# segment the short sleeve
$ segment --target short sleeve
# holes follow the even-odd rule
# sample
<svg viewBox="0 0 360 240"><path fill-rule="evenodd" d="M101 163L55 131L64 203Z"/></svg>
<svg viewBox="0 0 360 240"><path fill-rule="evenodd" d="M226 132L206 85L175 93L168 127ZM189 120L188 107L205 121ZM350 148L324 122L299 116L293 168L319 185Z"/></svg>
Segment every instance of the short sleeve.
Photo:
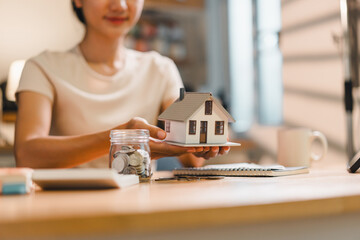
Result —
<svg viewBox="0 0 360 240"><path fill-rule="evenodd" d="M169 101L171 100L175 101L179 96L180 89L179 91L179 89L184 87L180 74L175 64L172 60L168 59L170 61L167 61L167 66L165 72L165 78L166 84L165 93L164 93L162 102L164 103Z"/></svg>
<svg viewBox="0 0 360 240"><path fill-rule="evenodd" d="M29 91L38 93L47 96L52 102L54 99L54 90L53 86L50 82L49 76L47 75L45 71L38 63L33 60L28 60L25 65L21 76L18 88L16 92L16 98L18 94L18 93L24 91Z"/></svg>

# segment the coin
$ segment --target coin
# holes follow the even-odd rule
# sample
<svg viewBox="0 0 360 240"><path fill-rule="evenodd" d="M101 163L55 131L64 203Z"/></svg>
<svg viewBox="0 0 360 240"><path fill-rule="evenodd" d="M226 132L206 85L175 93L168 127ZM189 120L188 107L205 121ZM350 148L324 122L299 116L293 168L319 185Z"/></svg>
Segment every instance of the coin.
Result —
<svg viewBox="0 0 360 240"><path fill-rule="evenodd" d="M119 150L114 153L113 156L114 159L112 163L112 168L116 169L119 173L126 174L137 174L141 178L147 178L151 177L150 164L150 155L148 151L141 149L136 149L131 145L122 145Z"/></svg>
<svg viewBox="0 0 360 240"><path fill-rule="evenodd" d="M140 166L135 167L136 170L138 175L142 175L145 174L145 167L142 163Z"/></svg>
<svg viewBox="0 0 360 240"><path fill-rule="evenodd" d="M124 153L131 153L136 151L132 146L128 145L123 145L119 151L119 152Z"/></svg>
<svg viewBox="0 0 360 240"><path fill-rule="evenodd" d="M126 154L120 154L122 153L116 155L118 156L112 161L112 168L116 170L120 173L123 171L126 166L128 166L129 158Z"/></svg>
<svg viewBox="0 0 360 240"><path fill-rule="evenodd" d="M133 153L129 155L130 161L129 159L129 164L132 166L139 166L143 164L143 162L144 158L143 158L142 154L141 154L137 151L133 152Z"/></svg>
<svg viewBox="0 0 360 240"><path fill-rule="evenodd" d="M145 167L145 171L148 172L147 170L150 166L150 161L151 163L149 152L141 149L138 149L140 150L136 150L142 155L143 159L143 164Z"/></svg>
<svg viewBox="0 0 360 240"><path fill-rule="evenodd" d="M128 166L124 169L123 174L137 174L137 172L135 168L131 166Z"/></svg>

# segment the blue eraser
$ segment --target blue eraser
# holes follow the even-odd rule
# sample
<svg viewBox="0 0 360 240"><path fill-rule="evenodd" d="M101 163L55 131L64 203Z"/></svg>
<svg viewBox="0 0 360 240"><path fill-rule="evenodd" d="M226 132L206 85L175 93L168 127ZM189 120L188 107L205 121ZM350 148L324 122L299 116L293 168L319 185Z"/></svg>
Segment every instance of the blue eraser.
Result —
<svg viewBox="0 0 360 240"><path fill-rule="evenodd" d="M27 193L26 184L24 183L3 183L2 188L2 194L4 195L21 194L25 194Z"/></svg>

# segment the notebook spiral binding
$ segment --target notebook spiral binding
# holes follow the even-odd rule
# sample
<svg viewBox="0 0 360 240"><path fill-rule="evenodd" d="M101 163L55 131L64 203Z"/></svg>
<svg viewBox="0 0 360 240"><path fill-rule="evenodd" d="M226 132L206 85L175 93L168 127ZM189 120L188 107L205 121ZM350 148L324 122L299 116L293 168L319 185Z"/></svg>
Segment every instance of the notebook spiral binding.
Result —
<svg viewBox="0 0 360 240"><path fill-rule="evenodd" d="M297 174L303 173L307 173L309 172L308 168L304 167L296 167L286 168L282 166L277 166L271 167L261 166L256 164L240 163L238 167L233 167L234 164L210 165L203 167L182 168L173 170L174 176L236 176L242 176L246 177L259 176L281 176Z"/></svg>

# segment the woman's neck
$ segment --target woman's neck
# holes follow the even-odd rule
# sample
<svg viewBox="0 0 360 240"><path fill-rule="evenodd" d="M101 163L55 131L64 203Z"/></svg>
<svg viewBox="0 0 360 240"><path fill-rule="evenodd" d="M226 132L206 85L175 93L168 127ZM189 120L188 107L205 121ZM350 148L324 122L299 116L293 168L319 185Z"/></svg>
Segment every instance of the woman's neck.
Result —
<svg viewBox="0 0 360 240"><path fill-rule="evenodd" d="M124 38L116 38L94 37L90 37L87 32L84 39L79 45L82 53L85 59L92 68L96 71L102 74L107 75L112 75L123 68L125 59L125 55Z"/></svg>

